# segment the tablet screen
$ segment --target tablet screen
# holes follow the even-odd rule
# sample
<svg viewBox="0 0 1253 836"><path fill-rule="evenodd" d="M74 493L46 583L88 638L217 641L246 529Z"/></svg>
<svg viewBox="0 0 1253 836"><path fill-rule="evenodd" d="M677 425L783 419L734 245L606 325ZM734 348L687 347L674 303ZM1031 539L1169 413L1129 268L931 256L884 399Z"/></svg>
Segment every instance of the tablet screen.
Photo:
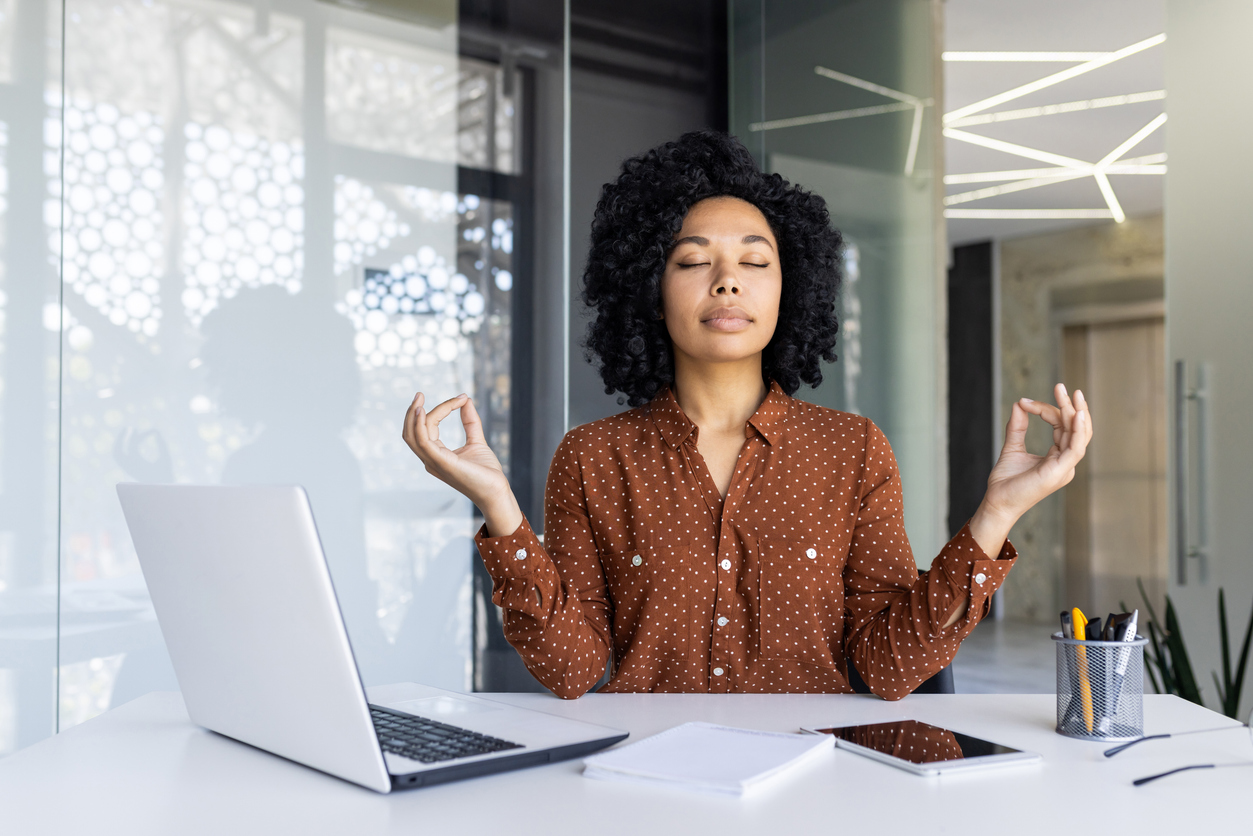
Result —
<svg viewBox="0 0 1253 836"><path fill-rule="evenodd" d="M831 734L842 740L916 764L930 763L1016 753L1020 750L918 721L908 720L893 722L819 729L820 733Z"/></svg>

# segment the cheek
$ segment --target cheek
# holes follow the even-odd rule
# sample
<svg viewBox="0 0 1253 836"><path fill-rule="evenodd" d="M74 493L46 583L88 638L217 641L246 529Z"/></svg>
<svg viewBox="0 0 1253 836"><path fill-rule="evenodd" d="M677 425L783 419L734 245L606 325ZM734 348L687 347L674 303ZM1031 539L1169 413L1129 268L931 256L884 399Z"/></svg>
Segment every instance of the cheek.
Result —
<svg viewBox="0 0 1253 836"><path fill-rule="evenodd" d="M661 313L666 320L668 327L672 327L685 318L684 314L691 310L689 288L686 287L682 277L667 271L663 276L660 287L660 297Z"/></svg>
<svg viewBox="0 0 1253 836"><path fill-rule="evenodd" d="M781 299L781 280L776 280L773 286L769 288L762 298L762 304L759 310L760 321L767 326L772 336L777 324Z"/></svg>

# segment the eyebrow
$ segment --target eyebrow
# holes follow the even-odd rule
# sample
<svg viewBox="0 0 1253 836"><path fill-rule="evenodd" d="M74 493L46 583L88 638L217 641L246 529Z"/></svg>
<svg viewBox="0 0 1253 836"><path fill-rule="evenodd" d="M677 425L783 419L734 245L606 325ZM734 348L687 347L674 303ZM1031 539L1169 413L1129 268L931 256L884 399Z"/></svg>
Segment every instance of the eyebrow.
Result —
<svg viewBox="0 0 1253 836"><path fill-rule="evenodd" d="M708 246L710 243L709 239L699 236L688 236L675 241L675 246L687 243L694 244L700 246ZM773 248L769 239L759 235L752 234L742 237L741 244L763 243Z"/></svg>

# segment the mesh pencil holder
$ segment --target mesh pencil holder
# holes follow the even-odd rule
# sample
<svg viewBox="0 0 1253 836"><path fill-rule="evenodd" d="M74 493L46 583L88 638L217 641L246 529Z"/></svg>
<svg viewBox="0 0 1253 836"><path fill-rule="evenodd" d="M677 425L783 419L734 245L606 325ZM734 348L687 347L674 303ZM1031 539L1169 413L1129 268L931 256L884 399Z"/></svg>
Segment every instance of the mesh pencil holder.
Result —
<svg viewBox="0 0 1253 836"><path fill-rule="evenodd" d="M1057 650L1057 672L1056 731L1065 736L1087 740L1113 741L1137 738L1143 736L1143 655L1147 639L1141 636L1130 642L1082 641L1064 638L1060 632L1053 635Z"/></svg>

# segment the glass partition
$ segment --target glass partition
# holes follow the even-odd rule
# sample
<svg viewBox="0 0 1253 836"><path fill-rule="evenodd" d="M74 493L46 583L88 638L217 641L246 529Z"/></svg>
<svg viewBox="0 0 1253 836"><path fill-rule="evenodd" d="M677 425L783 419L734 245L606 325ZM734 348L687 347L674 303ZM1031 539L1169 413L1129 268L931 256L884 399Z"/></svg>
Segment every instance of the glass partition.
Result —
<svg viewBox="0 0 1253 836"><path fill-rule="evenodd" d="M303 484L309 496L366 685L407 679L464 691L480 682L492 608L476 575L472 536L479 523L473 505L425 472L400 438L400 422L416 390L433 403L466 391L476 398L491 442L527 503L537 497L531 460L546 460L556 442L533 429L564 407L530 397L537 385L550 392L562 361L533 339L534 323L561 307L532 289L537 268L560 277L562 168L534 153L536 131L561 132L561 5L553 2L556 31L518 31L460 13L456 0L344 5L297 0L260 3L205 0L67 0L62 4L14 0L0 6L0 166L0 248L0 683L0 755L152 690L178 688L114 491L120 481ZM451 445L460 431L453 421L443 431Z"/></svg>
<svg viewBox="0 0 1253 836"><path fill-rule="evenodd" d="M731 0L731 127L764 167L823 196L847 242L838 362L824 368L825 382L816 390L802 389L800 396L820 404L866 415L883 429L897 454L903 481L906 525L918 561L926 566L946 539L944 344L944 247L939 130L938 2L923 0L767 4L751 0Z"/></svg>
<svg viewBox="0 0 1253 836"><path fill-rule="evenodd" d="M72 317L62 305L57 256L61 225L59 92L62 61L60 3L10 1L0 5L0 364L0 558L0 755L35 741L55 731L58 648L58 460L62 330L73 331ZM65 625L75 633L81 627L71 617Z"/></svg>

